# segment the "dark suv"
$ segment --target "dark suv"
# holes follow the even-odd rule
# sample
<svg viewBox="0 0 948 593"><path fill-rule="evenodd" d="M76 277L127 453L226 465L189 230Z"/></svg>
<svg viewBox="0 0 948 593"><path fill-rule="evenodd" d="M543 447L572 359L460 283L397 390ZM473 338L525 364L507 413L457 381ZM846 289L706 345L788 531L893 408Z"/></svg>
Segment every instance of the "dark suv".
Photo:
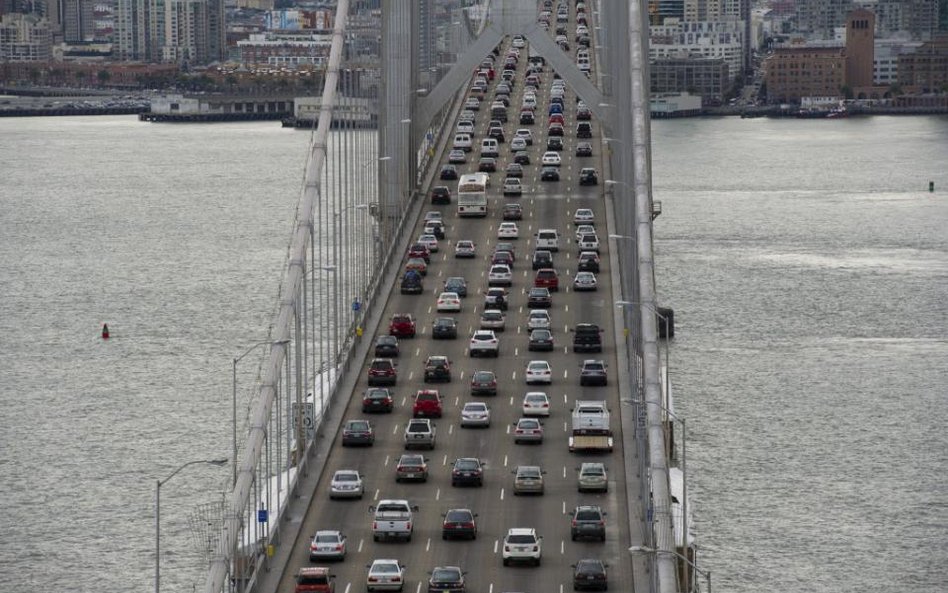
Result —
<svg viewBox="0 0 948 593"><path fill-rule="evenodd" d="M580 375L580 386L593 385L607 386L608 382L605 362L601 360L585 360L582 365Z"/></svg>
<svg viewBox="0 0 948 593"><path fill-rule="evenodd" d="M368 370L368 386L380 386L395 385L397 381L397 374L395 365L391 359L377 358L372 360Z"/></svg>
<svg viewBox="0 0 948 593"><path fill-rule="evenodd" d="M608 588L606 566L601 560L595 559L582 559L572 566L574 570L573 575L573 590L584 590L589 589L606 591Z"/></svg>
<svg viewBox="0 0 948 593"><path fill-rule="evenodd" d="M597 324L581 323L575 326L573 330L573 348L574 352L602 352L602 347L601 330Z"/></svg>
<svg viewBox="0 0 948 593"><path fill-rule="evenodd" d="M451 374L450 363L446 356L429 356L425 362L424 375L424 383L435 382L451 382Z"/></svg>
<svg viewBox="0 0 948 593"><path fill-rule="evenodd" d="M577 506L571 514L571 539L575 541L581 538L591 538L605 541L606 537L606 530L604 518L606 513L598 506L592 505L587 506Z"/></svg>
<svg viewBox="0 0 948 593"><path fill-rule="evenodd" d="M452 486L470 485L479 486L483 486L483 472L482 465L479 459L475 458L461 458L456 460L452 469L452 473L451 482Z"/></svg>
<svg viewBox="0 0 948 593"><path fill-rule="evenodd" d="M532 260L532 269L536 271L543 268L551 268L553 264L553 256L551 251L547 250L538 250L534 252Z"/></svg>
<svg viewBox="0 0 948 593"><path fill-rule="evenodd" d="M432 332L432 339L456 339L458 334L457 325L457 321L451 317L438 317L433 321Z"/></svg>
<svg viewBox="0 0 948 593"><path fill-rule="evenodd" d="M446 186L435 186L431 192L431 204L438 205L446 205L451 203L451 196L449 188Z"/></svg>
<svg viewBox="0 0 948 593"><path fill-rule="evenodd" d="M399 356L399 345L397 337L390 335L381 335L376 339L374 351L376 357L383 358L391 358Z"/></svg>
<svg viewBox="0 0 948 593"><path fill-rule="evenodd" d="M401 280L400 289L401 294L421 294L423 291L422 277L419 273L413 270L407 270Z"/></svg>

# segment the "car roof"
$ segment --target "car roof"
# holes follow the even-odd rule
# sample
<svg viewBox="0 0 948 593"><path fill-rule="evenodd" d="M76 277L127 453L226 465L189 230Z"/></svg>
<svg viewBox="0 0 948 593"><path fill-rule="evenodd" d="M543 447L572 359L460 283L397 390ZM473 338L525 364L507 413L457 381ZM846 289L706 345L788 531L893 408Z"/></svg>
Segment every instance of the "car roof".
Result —
<svg viewBox="0 0 948 593"><path fill-rule="evenodd" d="M508 528L508 535L535 535L535 528Z"/></svg>

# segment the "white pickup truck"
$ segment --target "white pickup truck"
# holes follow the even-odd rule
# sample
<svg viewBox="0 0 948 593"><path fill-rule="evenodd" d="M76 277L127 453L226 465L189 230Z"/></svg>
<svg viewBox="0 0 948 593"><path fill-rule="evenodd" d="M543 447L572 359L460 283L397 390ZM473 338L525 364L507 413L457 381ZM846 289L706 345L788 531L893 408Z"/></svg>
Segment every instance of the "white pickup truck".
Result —
<svg viewBox="0 0 948 593"><path fill-rule="evenodd" d="M369 507L369 511L375 514L372 526L373 540L377 542L390 539L403 539L407 541L411 541L413 529L413 512L418 510L417 505L412 505L406 500L382 500L375 506Z"/></svg>
<svg viewBox="0 0 948 593"><path fill-rule="evenodd" d="M613 438L610 423L610 414L605 402L590 400L576 401L572 414L572 431L569 440L569 448L570 452L581 451L613 451Z"/></svg>

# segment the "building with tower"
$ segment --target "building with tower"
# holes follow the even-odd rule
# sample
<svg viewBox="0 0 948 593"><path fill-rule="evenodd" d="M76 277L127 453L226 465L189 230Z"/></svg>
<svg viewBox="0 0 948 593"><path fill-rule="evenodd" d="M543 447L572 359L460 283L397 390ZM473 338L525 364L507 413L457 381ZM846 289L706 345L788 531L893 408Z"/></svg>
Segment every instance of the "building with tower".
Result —
<svg viewBox="0 0 948 593"><path fill-rule="evenodd" d="M859 87L873 87L874 71L875 14L867 9L857 9L848 15L846 25L846 84L852 89Z"/></svg>

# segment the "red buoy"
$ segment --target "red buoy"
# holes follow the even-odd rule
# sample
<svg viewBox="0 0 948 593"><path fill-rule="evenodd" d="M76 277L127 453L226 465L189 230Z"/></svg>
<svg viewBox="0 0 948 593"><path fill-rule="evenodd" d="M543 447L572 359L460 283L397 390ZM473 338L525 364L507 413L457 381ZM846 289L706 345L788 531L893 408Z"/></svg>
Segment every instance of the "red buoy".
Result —
<svg viewBox="0 0 948 593"><path fill-rule="evenodd" d="M109 339L110 335L109 329L107 324L105 323L104 322L102 329L101 335L103 339Z"/></svg>

